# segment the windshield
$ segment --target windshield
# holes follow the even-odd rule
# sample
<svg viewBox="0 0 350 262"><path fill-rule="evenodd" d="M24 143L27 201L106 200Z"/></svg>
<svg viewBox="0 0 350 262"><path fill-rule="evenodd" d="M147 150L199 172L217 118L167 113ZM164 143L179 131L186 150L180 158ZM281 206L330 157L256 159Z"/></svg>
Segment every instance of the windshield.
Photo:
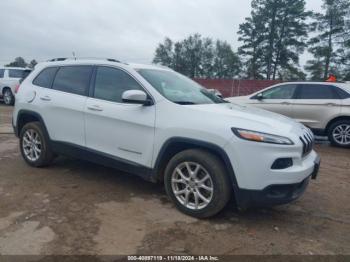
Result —
<svg viewBox="0 0 350 262"><path fill-rule="evenodd" d="M203 104L226 103L226 101L209 91L190 79L178 73L171 71L160 70L152 69L140 69L136 71L138 71L159 93L172 102L184 105Z"/></svg>

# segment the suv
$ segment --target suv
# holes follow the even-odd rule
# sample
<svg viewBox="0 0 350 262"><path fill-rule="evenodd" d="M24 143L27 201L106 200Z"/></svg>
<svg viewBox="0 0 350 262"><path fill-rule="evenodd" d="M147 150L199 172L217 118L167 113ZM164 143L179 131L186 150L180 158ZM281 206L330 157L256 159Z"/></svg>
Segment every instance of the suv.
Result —
<svg viewBox="0 0 350 262"><path fill-rule="evenodd" d="M250 105L285 115L294 119L311 128L316 135L327 135L331 143L336 146L343 147L350 147L350 84L342 83L312 82L292 82L288 83L278 84L263 90L247 96L227 98L227 100L234 103Z"/></svg>
<svg viewBox="0 0 350 262"><path fill-rule="evenodd" d="M32 71L29 69L13 67L3 67L5 68L0 68L0 97L2 97L6 105L13 105L15 101L15 97L14 97L16 86L18 86L20 82L20 80L25 78Z"/></svg>
<svg viewBox="0 0 350 262"><path fill-rule="evenodd" d="M296 199L305 191L310 179L316 177L319 165L319 157L313 149L313 133L301 124L283 116L262 110L248 108L228 103L205 89L193 81L169 69L150 65L127 64L112 60L66 60L38 64L33 72L22 83L17 93L13 121L15 133L20 139L20 150L25 161L31 166L39 167L48 165L58 153L80 158L116 168L126 172L136 174L152 182L162 181L165 185L166 191L178 209L189 215L197 217L209 217L222 210L233 194L239 209L254 206L267 206L286 203Z"/></svg>

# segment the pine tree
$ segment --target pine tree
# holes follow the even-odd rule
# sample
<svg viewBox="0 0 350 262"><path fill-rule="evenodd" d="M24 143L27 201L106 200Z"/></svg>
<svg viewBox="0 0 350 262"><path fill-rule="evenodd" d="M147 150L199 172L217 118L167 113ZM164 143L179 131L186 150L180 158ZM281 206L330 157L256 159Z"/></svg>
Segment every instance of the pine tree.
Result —
<svg viewBox="0 0 350 262"><path fill-rule="evenodd" d="M239 40L244 43L238 50L239 56L243 57L246 68L246 77L249 79L263 79L263 51L262 46L264 39L264 33L265 31L263 23L260 23L260 18L253 10L251 18L246 18L244 23L240 24L238 34L240 35Z"/></svg>
<svg viewBox="0 0 350 262"><path fill-rule="evenodd" d="M240 48L240 54L244 57L247 62L247 74L249 78L260 78L264 74L267 79L275 79L279 76L284 75L295 75L295 72L300 72L299 65L299 55L304 52L308 28L306 21L310 13L305 10L305 0L253 0L251 17L246 19L245 23L241 24L239 32L240 36L239 40L244 43Z"/></svg>
<svg viewBox="0 0 350 262"><path fill-rule="evenodd" d="M346 52L343 48L347 46L347 37L346 32L349 33L348 25L346 23L346 16L349 11L350 5L350 0L323 0L323 5L324 13L316 13L313 15L314 21L312 25L312 32L317 34L316 36L310 39L309 44L310 45L309 52L313 54L314 58L313 60L308 61L308 65L306 68L313 76L318 75L320 69L319 65L322 64L322 78L324 79L328 78L329 74L337 74L341 69L342 63L345 63L344 51Z"/></svg>

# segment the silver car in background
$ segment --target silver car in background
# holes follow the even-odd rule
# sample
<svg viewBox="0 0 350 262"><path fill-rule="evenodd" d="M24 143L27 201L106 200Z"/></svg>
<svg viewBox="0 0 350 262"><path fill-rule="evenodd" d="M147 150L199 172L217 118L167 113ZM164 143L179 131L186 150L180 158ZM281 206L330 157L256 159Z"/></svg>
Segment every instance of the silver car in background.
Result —
<svg viewBox="0 0 350 262"><path fill-rule="evenodd" d="M289 82L275 85L247 96L225 98L230 102L234 103L254 106L284 115L294 119L311 128L316 135L326 135L333 145L341 147L350 147L350 83L313 82Z"/></svg>

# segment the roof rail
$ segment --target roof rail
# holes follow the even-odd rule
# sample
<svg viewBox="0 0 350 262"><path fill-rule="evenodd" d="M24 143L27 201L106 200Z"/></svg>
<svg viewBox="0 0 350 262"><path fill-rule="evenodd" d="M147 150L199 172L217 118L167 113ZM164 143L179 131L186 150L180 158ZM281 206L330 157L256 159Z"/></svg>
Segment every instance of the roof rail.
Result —
<svg viewBox="0 0 350 262"><path fill-rule="evenodd" d="M54 58L47 61L49 62L62 61L64 61L68 59L69 58Z"/></svg>
<svg viewBox="0 0 350 262"><path fill-rule="evenodd" d="M94 60L106 60L110 62L114 62L119 63L128 64L123 62L122 62L119 60L112 58L104 58L88 57L83 57L79 58L54 58L47 61L50 62L62 61L71 60L82 60L86 59L85 60L89 59Z"/></svg>
<svg viewBox="0 0 350 262"><path fill-rule="evenodd" d="M121 62L121 61L111 58L107 58L106 60L112 62L122 63Z"/></svg>

